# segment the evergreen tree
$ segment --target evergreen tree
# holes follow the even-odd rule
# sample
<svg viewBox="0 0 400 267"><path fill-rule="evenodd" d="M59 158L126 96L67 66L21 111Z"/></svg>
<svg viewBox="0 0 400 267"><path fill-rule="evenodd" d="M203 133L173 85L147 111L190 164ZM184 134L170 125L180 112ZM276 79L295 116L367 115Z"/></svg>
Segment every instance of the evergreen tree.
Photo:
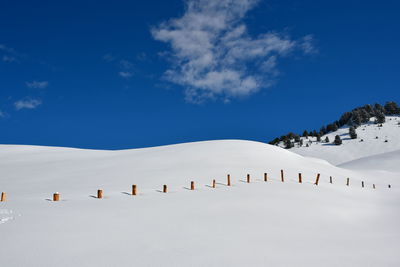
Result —
<svg viewBox="0 0 400 267"><path fill-rule="evenodd" d="M337 131L339 128L339 124L336 120L336 122L334 122L333 126L334 128L333 127L334 130L332 131Z"/></svg>
<svg viewBox="0 0 400 267"><path fill-rule="evenodd" d="M367 110L363 109L360 110L361 122L364 123L370 122L369 121L371 117L371 116Z"/></svg>
<svg viewBox="0 0 400 267"><path fill-rule="evenodd" d="M326 136L325 141L327 143L331 142L330 141L328 136Z"/></svg>
<svg viewBox="0 0 400 267"><path fill-rule="evenodd" d="M350 127L349 130L349 134L351 138L352 139L356 139L357 137L356 129L354 127Z"/></svg>
<svg viewBox="0 0 400 267"><path fill-rule="evenodd" d="M320 135L325 135L327 132L327 128L324 126L323 125L320 129Z"/></svg>
<svg viewBox="0 0 400 267"><path fill-rule="evenodd" d="M377 124L381 124L385 122L385 116L383 112L377 111L376 112L375 116L376 118L375 123Z"/></svg>
<svg viewBox="0 0 400 267"><path fill-rule="evenodd" d="M315 129L314 131L313 129L312 136L317 137L318 135L318 134Z"/></svg>
<svg viewBox="0 0 400 267"><path fill-rule="evenodd" d="M321 142L321 135L319 134L317 134L317 142Z"/></svg>
<svg viewBox="0 0 400 267"><path fill-rule="evenodd" d="M352 113L348 112L345 112L341 117L339 120L339 124L338 126L340 127L345 125L348 124L352 116Z"/></svg>
<svg viewBox="0 0 400 267"><path fill-rule="evenodd" d="M299 140L301 140L299 135L295 135L294 137L294 141L297 143L301 141Z"/></svg>
<svg viewBox="0 0 400 267"><path fill-rule="evenodd" d="M307 130L304 130L303 135L302 136L308 139L309 134Z"/></svg>
<svg viewBox="0 0 400 267"><path fill-rule="evenodd" d="M383 113L384 115L385 111L385 110L383 106L377 103L374 105L374 109L375 113Z"/></svg>
<svg viewBox="0 0 400 267"><path fill-rule="evenodd" d="M356 111L352 111L352 115L349 125L357 126L361 125L362 119L359 111L355 110Z"/></svg>
<svg viewBox="0 0 400 267"><path fill-rule="evenodd" d="M334 144L337 145L341 145L342 143L342 141L339 135L336 135L335 137Z"/></svg>
<svg viewBox="0 0 400 267"><path fill-rule="evenodd" d="M395 115L400 114L400 109L397 104L398 103L392 102L387 102L384 107L386 113L384 114L389 115Z"/></svg>
<svg viewBox="0 0 400 267"><path fill-rule="evenodd" d="M294 148L294 145L290 139L286 139L284 143L285 144L285 148L288 149L292 148L293 146Z"/></svg>

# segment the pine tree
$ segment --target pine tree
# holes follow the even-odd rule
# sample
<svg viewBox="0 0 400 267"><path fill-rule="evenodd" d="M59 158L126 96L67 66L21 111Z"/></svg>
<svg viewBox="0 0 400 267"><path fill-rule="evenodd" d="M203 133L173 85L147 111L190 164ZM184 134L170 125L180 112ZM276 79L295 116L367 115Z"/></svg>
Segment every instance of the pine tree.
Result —
<svg viewBox="0 0 400 267"><path fill-rule="evenodd" d="M349 125L357 126L361 125L362 121L362 119L359 111L355 110L353 112L352 110L352 115L351 119L349 123Z"/></svg>
<svg viewBox="0 0 400 267"><path fill-rule="evenodd" d="M327 143L331 142L330 141L328 136L326 136L325 141Z"/></svg>
<svg viewBox="0 0 400 267"><path fill-rule="evenodd" d="M317 142L321 142L321 135L319 134L317 134Z"/></svg>
<svg viewBox="0 0 400 267"><path fill-rule="evenodd" d="M339 135L336 135L335 137L334 144L337 145L341 145L342 143L342 141Z"/></svg>
<svg viewBox="0 0 400 267"><path fill-rule="evenodd" d="M349 134L351 138L352 139L356 139L357 137L357 136L356 130L353 126L349 128Z"/></svg>
<svg viewBox="0 0 400 267"><path fill-rule="evenodd" d="M320 135L325 135L327 132L327 128L324 126L322 126L320 130Z"/></svg>
<svg viewBox="0 0 400 267"><path fill-rule="evenodd" d="M387 115L395 115L400 114L400 109L396 102L390 101L392 102L386 102L385 106L384 107L386 116Z"/></svg>
<svg viewBox="0 0 400 267"><path fill-rule="evenodd" d="M284 143L285 144L285 148L287 149L291 149L290 148L294 147L294 145L291 141L290 139L286 139Z"/></svg>
<svg viewBox="0 0 400 267"><path fill-rule="evenodd" d="M375 116L376 118L375 123L377 124L381 124L385 122L385 116L383 112L377 111L376 112Z"/></svg>

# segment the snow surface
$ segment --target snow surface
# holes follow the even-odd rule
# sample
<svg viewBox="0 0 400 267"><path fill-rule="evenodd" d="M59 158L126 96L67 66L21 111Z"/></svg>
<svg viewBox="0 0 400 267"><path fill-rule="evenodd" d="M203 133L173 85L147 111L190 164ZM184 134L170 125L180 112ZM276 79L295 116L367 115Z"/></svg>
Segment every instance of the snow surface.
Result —
<svg viewBox="0 0 400 267"><path fill-rule="evenodd" d="M0 266L235 266L400 266L400 230L400 191L399 172L385 172L336 167L324 160L304 157L278 147L252 141L225 140L182 144L152 148L116 151L81 150L65 148L0 145L0 190L8 193L8 201L0 204ZM129 195L132 183L138 185L139 196ZM97 189L103 189L105 198L100 200L94 197ZM61 202L49 201L56 190L61 196ZM233 187L225 186L227 173L231 174ZM196 191L187 190L191 180L196 181ZM313 185L317 173L321 173L320 186ZM280 182L280 169L285 170L285 183ZM217 189L210 188L211 179L217 179ZM299 172L303 174L303 183L299 184L296 179ZM169 193L161 193L162 184L167 184ZM269 182L262 181L264 171L269 174ZM245 178L248 172L253 182L246 184ZM346 177L350 177L350 186L345 185ZM329 176L333 176L333 184L329 184ZM361 181L365 181L366 188L361 188ZM372 190L373 182L378 187Z"/></svg>
<svg viewBox="0 0 400 267"><path fill-rule="evenodd" d="M361 170L379 170L395 172L400 172L400 150L396 150L398 151L389 152L381 154L361 158L356 160L350 161L338 166L345 168Z"/></svg>
<svg viewBox="0 0 400 267"><path fill-rule="evenodd" d="M338 131L327 134L320 138L323 142L328 135L330 143L320 142L316 142L316 137L303 138L305 144L301 147L294 147L289 150L293 152L304 156L324 159L333 164L338 165L364 157L400 150L400 118L397 116L386 116L386 121L381 128L372 122L361 126L356 129L358 137L357 139L351 139L349 135L349 128L347 127L340 128ZM339 146L332 144L333 141L336 135L342 136L341 137L343 144ZM309 139L314 142L307 148L306 144Z"/></svg>

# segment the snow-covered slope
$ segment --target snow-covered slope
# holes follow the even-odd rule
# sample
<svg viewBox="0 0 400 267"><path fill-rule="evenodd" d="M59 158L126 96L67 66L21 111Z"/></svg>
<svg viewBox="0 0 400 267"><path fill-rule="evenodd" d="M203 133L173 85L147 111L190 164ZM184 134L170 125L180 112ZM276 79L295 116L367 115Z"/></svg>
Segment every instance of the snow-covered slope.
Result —
<svg viewBox="0 0 400 267"><path fill-rule="evenodd" d="M336 167L323 160L304 157L278 147L250 141L226 140L183 144L145 149L114 151L103 151L23 146L0 146L0 191L7 191L8 201L0 203L0 262L5 266L262 266L400 266L400 257L397 252L400 248L399 214L400 188L399 173L390 173L380 176L370 173ZM61 202L50 202L52 192L60 192ZM138 185L139 196L129 195L132 183ZM103 189L105 198L100 200L94 197L97 189ZM191 179L196 182L196 191L188 190ZM226 186L226 176L231 173L232 187ZM317 173L321 174L319 186L313 184ZM303 173L303 184L298 184L297 178L299 172ZM285 183L280 182L280 169L285 172ZM210 188L212 179L217 179L217 189ZM166 194L160 192L165 183L170 191ZM269 182L263 182L263 172L268 172ZM251 184L245 183L248 172L251 176ZM345 185L346 177L350 177L350 186ZM329 176L333 176L333 184L329 184ZM366 188L361 188L361 181L365 181Z"/></svg>
<svg viewBox="0 0 400 267"><path fill-rule="evenodd" d="M370 156L394 151L400 149L400 118L396 116L387 116L382 128L377 126L379 125L373 123L365 124L357 128L358 139L350 139L348 127L344 127L335 132L322 136L321 140L324 141L327 135L331 143L320 142L316 142L316 137L309 137L309 139L304 139L304 144L301 148L296 146L289 150L293 152L304 156L324 159L335 165L343 164L343 163ZM338 146L331 144L337 134L339 135L343 141L342 145ZM313 141L307 148L306 145L309 140Z"/></svg>
<svg viewBox="0 0 400 267"><path fill-rule="evenodd" d="M396 150L396 151L370 156L347 162L343 164L339 165L339 167L357 170L382 170L387 171L396 172L400 173L400 150Z"/></svg>

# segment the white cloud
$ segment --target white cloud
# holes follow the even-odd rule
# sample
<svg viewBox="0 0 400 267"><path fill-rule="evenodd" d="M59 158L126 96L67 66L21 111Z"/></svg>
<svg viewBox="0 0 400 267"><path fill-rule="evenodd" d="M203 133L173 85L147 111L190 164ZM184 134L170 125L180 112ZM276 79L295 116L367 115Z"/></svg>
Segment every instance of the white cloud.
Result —
<svg viewBox="0 0 400 267"><path fill-rule="evenodd" d="M123 59L121 61L120 59L119 66L123 69L131 69L133 67L133 63L130 62L130 61Z"/></svg>
<svg viewBox="0 0 400 267"><path fill-rule="evenodd" d="M16 62L17 60L15 57L7 55L3 55L2 59L4 61L2 62L7 62L11 63L12 62Z"/></svg>
<svg viewBox="0 0 400 267"><path fill-rule="evenodd" d="M26 98L18 101L14 103L16 110L27 109L34 109L38 107L38 106L42 104L42 101L39 99Z"/></svg>
<svg viewBox="0 0 400 267"><path fill-rule="evenodd" d="M133 73L129 71L121 71L117 74L120 74L118 75L124 78L129 78L133 76Z"/></svg>
<svg viewBox="0 0 400 267"><path fill-rule="evenodd" d="M108 53L109 54L105 54L103 57L103 61L104 60L108 62L111 62L115 60L117 58L113 55Z"/></svg>
<svg viewBox="0 0 400 267"><path fill-rule="evenodd" d="M300 41L300 45L302 49L305 54L313 54L318 53L318 49L315 47L314 43L314 39L312 35L307 35L303 37L301 43Z"/></svg>
<svg viewBox="0 0 400 267"><path fill-rule="evenodd" d="M2 111L0 109L0 118L2 118L6 117L6 114Z"/></svg>
<svg viewBox="0 0 400 267"><path fill-rule="evenodd" d="M305 53L312 50L312 37L310 36L300 42L278 33L272 32L261 34L254 38L250 36L243 21L247 12L257 5L258 0L187 0L186 9L182 17L169 20L151 30L153 37L157 40L168 43L171 47L170 57L172 65L165 73L165 79L185 87L186 100L193 102L199 102L209 99L221 98L228 103L230 98L250 95L258 91L262 88L270 86L274 78L279 73L276 69L278 58L287 55L295 49L302 49Z"/></svg>
<svg viewBox="0 0 400 267"><path fill-rule="evenodd" d="M31 82L26 82L26 86L30 88L32 88L43 89L48 87L49 83L48 81L33 81Z"/></svg>

